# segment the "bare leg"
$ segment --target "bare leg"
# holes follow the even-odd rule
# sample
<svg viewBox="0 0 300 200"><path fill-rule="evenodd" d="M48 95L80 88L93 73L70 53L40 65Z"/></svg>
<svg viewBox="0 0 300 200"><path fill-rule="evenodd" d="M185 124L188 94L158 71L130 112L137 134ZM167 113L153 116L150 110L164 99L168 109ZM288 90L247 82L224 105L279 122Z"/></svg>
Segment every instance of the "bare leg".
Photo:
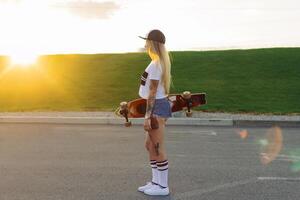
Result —
<svg viewBox="0 0 300 200"><path fill-rule="evenodd" d="M148 135L149 135L150 140L149 144L149 151L150 159L156 160L157 172L157 176L158 184L161 189L157 190L153 189L152 191L150 190L146 190L146 194L153 195L153 194L157 194L156 191L160 194L167 194L169 193L168 184L168 162L165 147L164 140L164 136L165 124L166 120L163 118L158 118L159 126L159 128L154 130L149 131Z"/></svg>
<svg viewBox="0 0 300 200"><path fill-rule="evenodd" d="M155 160L157 159L156 156L155 152L154 145L147 131L146 133L145 148L146 148L149 154L149 160Z"/></svg>
<svg viewBox="0 0 300 200"><path fill-rule="evenodd" d="M165 121L167 121L163 118L157 118L159 123L159 128L154 130L149 131L149 133L148 134L151 142L149 143L151 144L150 147L151 150L149 151L150 155L151 158L155 158L156 161L162 161L167 159L164 142L164 137Z"/></svg>

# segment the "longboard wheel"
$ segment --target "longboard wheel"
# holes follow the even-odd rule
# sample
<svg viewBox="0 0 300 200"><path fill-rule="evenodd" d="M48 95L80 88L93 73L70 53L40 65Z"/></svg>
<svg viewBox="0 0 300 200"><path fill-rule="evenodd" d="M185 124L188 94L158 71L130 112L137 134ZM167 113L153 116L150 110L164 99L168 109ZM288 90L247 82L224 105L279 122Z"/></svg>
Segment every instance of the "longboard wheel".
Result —
<svg viewBox="0 0 300 200"><path fill-rule="evenodd" d="M191 92L189 91L184 91L182 95L183 98L186 99L190 99L191 97Z"/></svg>
<svg viewBox="0 0 300 200"><path fill-rule="evenodd" d="M127 109L127 102L123 101L125 102L121 102L120 105L121 110Z"/></svg>
<svg viewBox="0 0 300 200"><path fill-rule="evenodd" d="M132 124L130 120L129 122L125 122L125 125L126 127L130 127Z"/></svg>
<svg viewBox="0 0 300 200"><path fill-rule="evenodd" d="M187 117L191 117L193 113L192 111L186 111L186 115Z"/></svg>
<svg viewBox="0 0 300 200"><path fill-rule="evenodd" d="M120 108L117 108L114 113L116 114L114 115L121 116L122 116L122 110L121 112Z"/></svg>

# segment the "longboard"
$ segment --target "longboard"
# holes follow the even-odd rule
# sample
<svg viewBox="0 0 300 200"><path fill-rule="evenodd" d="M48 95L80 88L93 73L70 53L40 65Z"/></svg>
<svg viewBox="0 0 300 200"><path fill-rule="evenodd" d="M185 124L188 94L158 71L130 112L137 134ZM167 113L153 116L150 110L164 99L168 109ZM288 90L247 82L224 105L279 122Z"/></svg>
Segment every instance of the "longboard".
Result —
<svg viewBox="0 0 300 200"><path fill-rule="evenodd" d="M195 93L193 94L187 91L180 94L172 94L168 95L168 99L170 103L172 112L177 112L182 110L186 110L186 116L191 118L192 114L191 108L199 106L206 104L206 93ZM128 102L121 102L119 107L116 109L115 114L118 116L123 117L126 119L125 126L131 126L131 122L127 119L130 118L140 118L144 117L146 110L147 103L146 99L139 98Z"/></svg>

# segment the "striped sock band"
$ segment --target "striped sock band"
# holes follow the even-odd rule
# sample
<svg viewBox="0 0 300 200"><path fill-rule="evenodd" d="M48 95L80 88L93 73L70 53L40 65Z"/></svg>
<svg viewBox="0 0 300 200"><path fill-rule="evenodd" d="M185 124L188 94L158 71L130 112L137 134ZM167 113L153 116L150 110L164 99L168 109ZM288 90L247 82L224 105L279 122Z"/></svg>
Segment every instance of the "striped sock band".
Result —
<svg viewBox="0 0 300 200"><path fill-rule="evenodd" d="M159 171L164 171L168 169L168 160L164 160L164 161L157 162L157 167Z"/></svg>
<svg viewBox="0 0 300 200"><path fill-rule="evenodd" d="M150 165L152 169L152 183L156 185L158 184L158 175L157 164L156 160L150 160Z"/></svg>
<svg viewBox="0 0 300 200"><path fill-rule="evenodd" d="M169 187L168 186L168 160L164 160L164 161L157 162L158 175L159 179L159 186L163 188Z"/></svg>
<svg viewBox="0 0 300 200"><path fill-rule="evenodd" d="M157 164L156 160L150 160L150 165L152 169L156 169L157 168Z"/></svg>

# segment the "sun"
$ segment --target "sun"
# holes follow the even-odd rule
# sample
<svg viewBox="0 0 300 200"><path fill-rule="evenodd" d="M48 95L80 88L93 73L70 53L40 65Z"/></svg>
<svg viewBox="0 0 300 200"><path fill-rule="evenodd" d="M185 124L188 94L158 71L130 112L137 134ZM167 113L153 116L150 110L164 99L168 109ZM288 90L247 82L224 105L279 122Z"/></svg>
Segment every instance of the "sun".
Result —
<svg viewBox="0 0 300 200"><path fill-rule="evenodd" d="M24 52L20 53L14 53L10 55L9 54L10 60L10 65L13 66L24 67L28 67L34 65L36 63L39 56L37 54L31 53Z"/></svg>

